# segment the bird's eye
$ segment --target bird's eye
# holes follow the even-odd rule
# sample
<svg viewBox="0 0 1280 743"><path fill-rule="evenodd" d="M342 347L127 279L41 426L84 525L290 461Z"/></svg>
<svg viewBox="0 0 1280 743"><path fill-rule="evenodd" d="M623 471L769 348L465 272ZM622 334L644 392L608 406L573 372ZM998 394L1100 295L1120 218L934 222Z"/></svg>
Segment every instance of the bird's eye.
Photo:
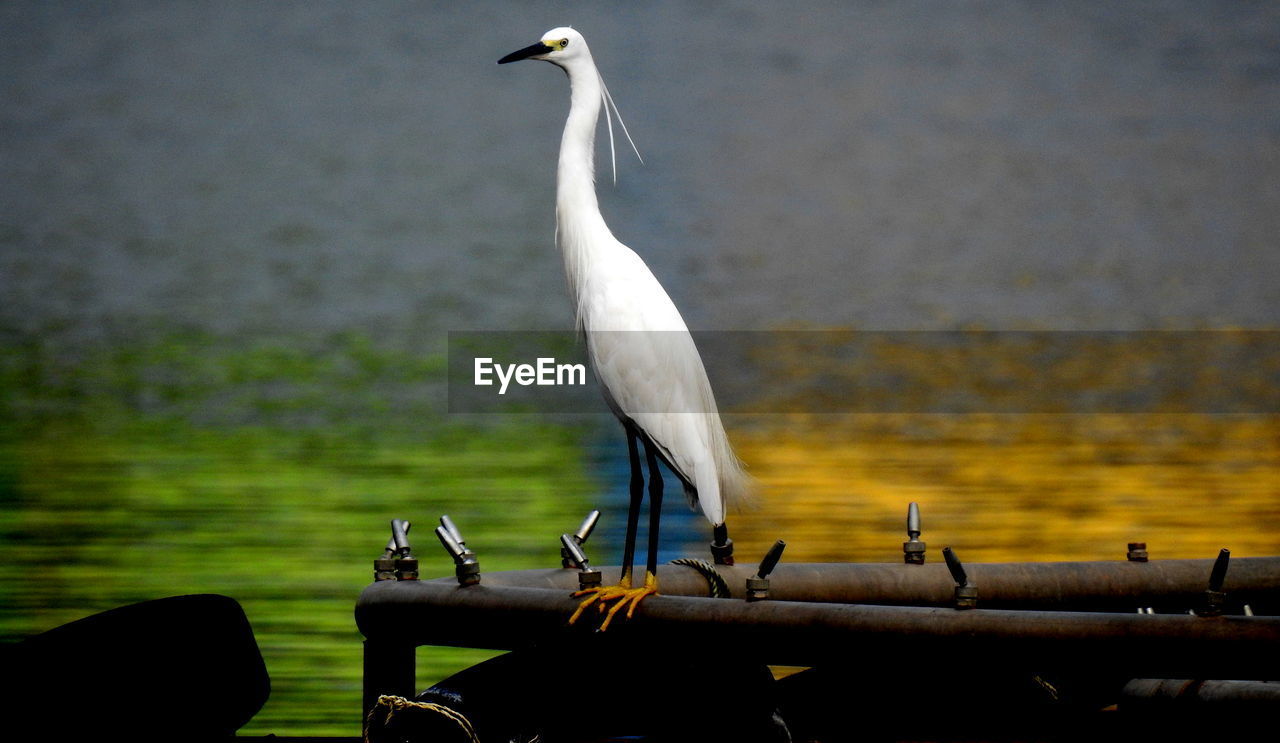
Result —
<svg viewBox="0 0 1280 743"><path fill-rule="evenodd" d="M559 45L561 49L564 49L569 43L569 39L565 38L561 39Z"/></svg>

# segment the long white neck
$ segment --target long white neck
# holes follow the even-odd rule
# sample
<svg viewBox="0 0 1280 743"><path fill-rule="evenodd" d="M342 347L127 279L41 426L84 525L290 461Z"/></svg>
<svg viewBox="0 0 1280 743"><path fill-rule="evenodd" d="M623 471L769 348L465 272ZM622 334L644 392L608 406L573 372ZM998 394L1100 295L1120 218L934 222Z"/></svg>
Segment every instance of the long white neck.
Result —
<svg viewBox="0 0 1280 743"><path fill-rule="evenodd" d="M565 269L576 310L582 279L592 260L599 252L610 248L614 242L600 212L594 185L594 138L602 102L602 83L594 64L588 55L565 67L571 86L571 105L562 138L557 174L557 241L565 262Z"/></svg>

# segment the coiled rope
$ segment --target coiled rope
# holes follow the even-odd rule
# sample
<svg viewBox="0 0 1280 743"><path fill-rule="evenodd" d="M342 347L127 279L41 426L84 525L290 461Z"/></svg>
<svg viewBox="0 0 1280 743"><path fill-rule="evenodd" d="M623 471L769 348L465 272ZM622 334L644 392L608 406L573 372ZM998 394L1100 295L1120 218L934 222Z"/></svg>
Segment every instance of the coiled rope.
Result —
<svg viewBox="0 0 1280 743"><path fill-rule="evenodd" d="M726 582L711 563L701 560L690 558L680 558L671 561L671 564L686 566L692 568L704 577L708 583L709 596L713 598L730 598L731 594Z"/></svg>
<svg viewBox="0 0 1280 743"><path fill-rule="evenodd" d="M470 743L480 743L473 727L466 717L447 706L428 702L416 702L394 695L380 695L367 717L363 739L364 743L378 743L385 740L402 740L404 736L397 734L390 738L387 730L392 720L399 711L417 710L433 715L453 723ZM380 713L384 713L380 719L374 719Z"/></svg>

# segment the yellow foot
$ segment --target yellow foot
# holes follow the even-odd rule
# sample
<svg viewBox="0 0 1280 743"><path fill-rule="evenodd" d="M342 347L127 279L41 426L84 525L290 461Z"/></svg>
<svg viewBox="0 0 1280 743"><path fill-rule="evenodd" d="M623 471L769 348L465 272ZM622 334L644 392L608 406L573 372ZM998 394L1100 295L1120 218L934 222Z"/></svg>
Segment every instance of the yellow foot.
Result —
<svg viewBox="0 0 1280 743"><path fill-rule="evenodd" d="M626 617L631 618L636 608L645 597L659 593L656 575L647 572L644 586L632 589L629 576L624 576L619 585L588 589L571 594L575 597L591 594L578 607L568 622L572 625L589 606L596 605L600 612L607 614L599 629L605 631L613 619L624 607L628 607ZM610 606L606 605L612 601L617 602Z"/></svg>

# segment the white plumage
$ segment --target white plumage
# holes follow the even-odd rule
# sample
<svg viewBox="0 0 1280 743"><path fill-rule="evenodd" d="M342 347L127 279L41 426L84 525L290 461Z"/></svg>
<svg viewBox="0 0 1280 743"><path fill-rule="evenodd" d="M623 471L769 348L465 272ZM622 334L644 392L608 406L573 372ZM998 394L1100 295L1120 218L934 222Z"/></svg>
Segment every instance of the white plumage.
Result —
<svg viewBox="0 0 1280 743"><path fill-rule="evenodd" d="M591 365L609 406L626 428L632 469L631 498L621 574L617 585L579 592L590 595L569 620L572 624L588 606L612 603L601 629L626 605L629 617L643 597L657 593L657 536L663 490L657 459L663 459L681 479L691 506L699 506L713 526L713 551L720 550L719 559L730 561L731 550L724 523L727 506L745 497L749 481L727 439L701 358L678 309L641 258L615 238L600 214L594 186L594 134L602 107L608 116L612 101L582 36L569 27L548 30L540 42L502 58L501 63L533 58L551 62L566 70L571 86L571 106L564 130L557 169L557 245L561 251L579 328L585 336ZM644 587L632 586L632 567L643 486L638 442L643 443L649 471L650 515L648 559ZM613 152L612 120L609 116L611 156Z"/></svg>
<svg viewBox="0 0 1280 743"><path fill-rule="evenodd" d="M557 245L561 251L579 328L585 333L592 368L614 413L624 422L634 422L686 485L686 490L714 526L724 524L726 507L746 497L750 482L727 439L703 363L678 309L642 259L614 237L600 213L594 185L594 142L600 112L612 103L584 38L574 29L560 26L543 34L544 53L521 56L549 61L565 69L571 85L571 105L562 140L557 171Z"/></svg>

